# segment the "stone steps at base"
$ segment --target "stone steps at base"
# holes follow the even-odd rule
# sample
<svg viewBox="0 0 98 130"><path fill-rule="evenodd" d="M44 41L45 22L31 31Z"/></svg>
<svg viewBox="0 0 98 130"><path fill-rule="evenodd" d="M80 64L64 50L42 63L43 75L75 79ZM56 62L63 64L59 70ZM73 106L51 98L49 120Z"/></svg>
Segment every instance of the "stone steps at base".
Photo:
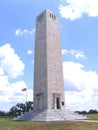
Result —
<svg viewBox="0 0 98 130"><path fill-rule="evenodd" d="M40 110L36 111L32 110L33 111L27 112L25 114L13 119L13 120L22 121L22 120L27 121L57 121L72 120L76 120L85 119L87 118L83 116L68 110L64 109L58 109L60 110L51 109L53 110L49 110L39 111Z"/></svg>
<svg viewBox="0 0 98 130"><path fill-rule="evenodd" d="M61 116L62 116L67 120L76 120L77 119L78 120L83 119L87 119L85 116L81 115L77 114L79 113L74 113L73 111L67 110L66 112L66 109L62 109L62 111L60 110L55 110L59 113L57 114L61 114Z"/></svg>

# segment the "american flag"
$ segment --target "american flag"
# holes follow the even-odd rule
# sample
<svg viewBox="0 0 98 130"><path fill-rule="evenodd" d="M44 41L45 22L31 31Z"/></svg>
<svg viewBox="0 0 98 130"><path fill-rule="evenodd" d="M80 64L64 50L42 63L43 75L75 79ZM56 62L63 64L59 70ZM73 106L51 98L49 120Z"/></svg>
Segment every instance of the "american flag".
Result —
<svg viewBox="0 0 98 130"><path fill-rule="evenodd" d="M20 91L26 91L28 89L24 88Z"/></svg>

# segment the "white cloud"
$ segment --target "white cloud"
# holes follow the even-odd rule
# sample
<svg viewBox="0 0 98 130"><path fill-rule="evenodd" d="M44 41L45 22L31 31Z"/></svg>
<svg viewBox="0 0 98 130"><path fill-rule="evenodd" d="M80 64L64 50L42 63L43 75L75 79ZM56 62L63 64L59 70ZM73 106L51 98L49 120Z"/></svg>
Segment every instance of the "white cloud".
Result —
<svg viewBox="0 0 98 130"><path fill-rule="evenodd" d="M2 68L0 68L0 76L4 74L4 72Z"/></svg>
<svg viewBox="0 0 98 130"><path fill-rule="evenodd" d="M0 86L0 91L1 93L0 98L0 102L10 102L8 103L13 102L19 102L23 100L24 100L24 98L23 94L21 90L22 88L26 87L26 85L24 81L18 81L13 83L9 83L8 85L7 81L4 81L4 77L0 77L0 79L3 79L2 83L3 81L3 87L1 88ZM7 79L8 81L8 77L6 77Z"/></svg>
<svg viewBox="0 0 98 130"><path fill-rule="evenodd" d="M32 64L34 64L34 60L32 60Z"/></svg>
<svg viewBox="0 0 98 130"><path fill-rule="evenodd" d="M27 101L33 101L33 90L31 89L27 89L27 99L26 96L26 92L21 91L21 89L26 87L26 85L24 81L19 81L17 82L12 84L12 86L6 86L6 88L9 88L5 91L4 89L4 91L0 91L0 110L7 111L9 111L10 108L18 103L25 103Z"/></svg>
<svg viewBox="0 0 98 130"><path fill-rule="evenodd" d="M35 30L36 29L28 30L26 29L22 30L19 28L18 28L15 33L16 36L26 36L34 34Z"/></svg>
<svg viewBox="0 0 98 130"><path fill-rule="evenodd" d="M73 20L79 18L83 16L83 14L87 14L89 17L94 17L98 16L98 0L63 0L68 4L65 5L61 4L60 6L59 4L59 9L61 16L67 19Z"/></svg>
<svg viewBox="0 0 98 130"><path fill-rule="evenodd" d="M31 50L27 50L27 54L30 55L32 55L33 52Z"/></svg>
<svg viewBox="0 0 98 130"><path fill-rule="evenodd" d="M98 107L97 102L98 98L98 94L96 94L96 90L98 90L98 74L95 73L97 72L89 71L85 71L84 69L84 65L80 64L81 63L69 62L64 62L63 65L64 79L65 87L66 103L67 108L70 108L76 110L85 110L94 109L92 108L97 109Z"/></svg>
<svg viewBox="0 0 98 130"><path fill-rule="evenodd" d="M0 105L1 103L3 108L3 104L9 103L9 104L13 102L15 104L16 102L20 102L25 101L26 98L25 93L22 92L21 89L27 87L25 82L23 80L14 82L10 82L10 79L15 78L16 78L17 81L17 77L23 74L24 67L24 63L21 61L19 57L15 52L13 48L11 48L10 43L9 45L8 43L0 47Z"/></svg>
<svg viewBox="0 0 98 130"><path fill-rule="evenodd" d="M62 55L66 55L69 54L73 55L76 59L87 59L87 58L84 53L83 51L73 50L74 49L68 50L64 49L63 51L62 49Z"/></svg>
<svg viewBox="0 0 98 130"><path fill-rule="evenodd" d="M14 104L12 106L18 103L22 103L21 102L25 103L27 101L32 101L33 99L33 90L31 89L27 89L27 94L26 96L26 91L23 92L22 90L23 88L27 88L27 87L24 81L20 81L12 83L11 84L10 82L8 86L5 81L5 86L2 87L4 88L0 88L0 105L1 103L3 107L1 107L0 110L2 108L2 110L9 110L11 108L11 104ZM5 103L9 105L5 108L7 109L4 109L3 103L4 104Z"/></svg>
<svg viewBox="0 0 98 130"><path fill-rule="evenodd" d="M33 89L28 89L27 92L27 101L33 101Z"/></svg>
<svg viewBox="0 0 98 130"><path fill-rule="evenodd" d="M23 63L20 59L20 58L15 52L13 48L11 48L10 44L6 44L0 47L0 66L2 73L7 73L10 78L16 78L16 77L21 75L22 73L23 75L24 65Z"/></svg>

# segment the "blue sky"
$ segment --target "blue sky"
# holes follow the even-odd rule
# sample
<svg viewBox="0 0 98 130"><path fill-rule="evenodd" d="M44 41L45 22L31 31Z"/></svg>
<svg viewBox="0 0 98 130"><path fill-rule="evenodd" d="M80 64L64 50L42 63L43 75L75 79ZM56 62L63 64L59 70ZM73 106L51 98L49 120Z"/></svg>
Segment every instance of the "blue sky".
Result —
<svg viewBox="0 0 98 130"><path fill-rule="evenodd" d="M46 9L53 11L57 15L58 15L60 26L61 41L62 51L63 68L64 78L66 109L77 110L81 110L98 109L98 67L97 69L98 63L98 55L97 51L98 45L97 46L98 38L98 9L97 4L98 6L98 0L56 0L52 1L48 0L47 1L43 0L38 0L34 1L30 0L0 0L0 110L7 110L18 102L25 102L26 98L25 92L22 92L21 89L27 87L28 99L32 101L33 95L32 96L33 88L33 73L34 57L35 35L35 28L36 16Z"/></svg>

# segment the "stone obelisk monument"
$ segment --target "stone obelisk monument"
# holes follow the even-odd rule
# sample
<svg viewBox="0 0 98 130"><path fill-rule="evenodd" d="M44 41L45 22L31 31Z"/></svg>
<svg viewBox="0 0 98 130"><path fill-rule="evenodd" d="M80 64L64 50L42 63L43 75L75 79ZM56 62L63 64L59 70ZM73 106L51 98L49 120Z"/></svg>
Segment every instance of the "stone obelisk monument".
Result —
<svg viewBox="0 0 98 130"><path fill-rule="evenodd" d="M40 121L56 121L67 120L84 119L84 117L77 114L75 114L75 113L65 109L65 104L64 87L62 65L61 51L60 34L58 19L58 18L53 12L49 10L46 10L36 17L36 24L35 43L35 51L34 70L34 103L33 110L25 113L25 114L18 117L13 120L21 120Z"/></svg>
<svg viewBox="0 0 98 130"><path fill-rule="evenodd" d="M37 17L36 22L36 27L35 50L35 54L34 73L34 109L36 110L55 109L64 109L65 102L64 99L64 91L63 76L62 65L61 52L60 33L59 28L58 17L52 12L48 10L46 10L43 12Z"/></svg>

